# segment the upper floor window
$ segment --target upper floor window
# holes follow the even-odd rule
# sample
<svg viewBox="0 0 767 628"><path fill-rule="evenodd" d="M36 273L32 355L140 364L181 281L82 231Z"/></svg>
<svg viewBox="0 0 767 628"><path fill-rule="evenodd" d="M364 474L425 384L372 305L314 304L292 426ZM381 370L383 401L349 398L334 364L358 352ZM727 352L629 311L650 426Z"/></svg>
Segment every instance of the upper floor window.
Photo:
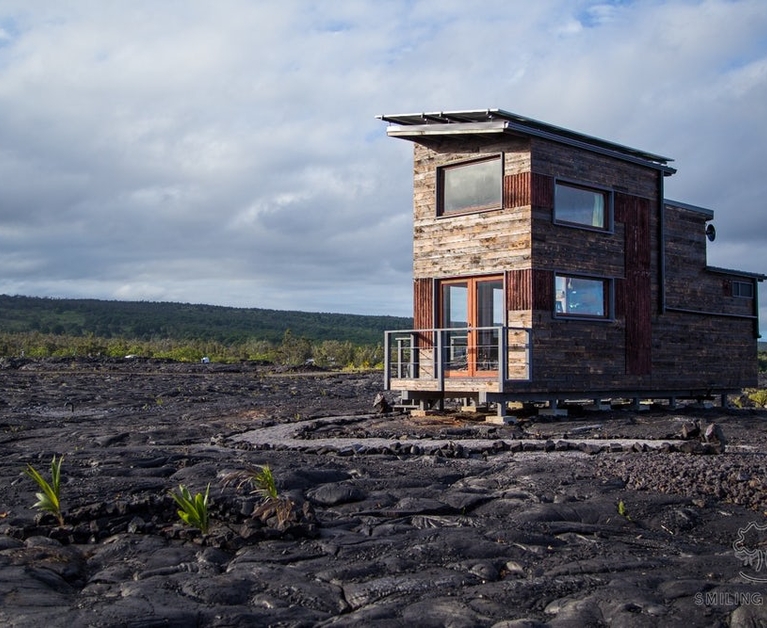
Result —
<svg viewBox="0 0 767 628"><path fill-rule="evenodd" d="M732 295L735 297L739 297L744 298L753 299L754 297L753 283L749 282L739 281L732 281Z"/></svg>
<svg viewBox="0 0 767 628"><path fill-rule="evenodd" d="M605 319L609 317L610 307L610 291L611 279L591 278L556 274L555 279L555 314L562 316L573 316Z"/></svg>
<svg viewBox="0 0 767 628"><path fill-rule="evenodd" d="M610 191L557 182L555 186L554 221L596 229L605 230L610 230L611 196Z"/></svg>
<svg viewBox="0 0 767 628"><path fill-rule="evenodd" d="M438 179L438 189L437 210L439 215L479 210L500 208L502 203L502 157L498 155L491 158L462 163L439 168L437 173Z"/></svg>

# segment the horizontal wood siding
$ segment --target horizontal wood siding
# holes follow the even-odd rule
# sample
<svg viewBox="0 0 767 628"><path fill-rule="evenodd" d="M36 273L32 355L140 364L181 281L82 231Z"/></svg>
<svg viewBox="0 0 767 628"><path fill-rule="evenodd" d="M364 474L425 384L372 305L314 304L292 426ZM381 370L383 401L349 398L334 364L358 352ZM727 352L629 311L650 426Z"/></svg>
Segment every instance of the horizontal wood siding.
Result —
<svg viewBox="0 0 767 628"><path fill-rule="evenodd" d="M480 154L469 144L461 145L451 144L453 150L462 152L438 152L416 144L414 155L414 276L418 278L443 278L500 273L513 269L530 268L530 191L529 154L525 144L517 138L510 138L492 147L496 154L501 149L504 155L503 208L464 214L437 216L437 169L441 166L477 158Z"/></svg>
<svg viewBox="0 0 767 628"><path fill-rule="evenodd" d="M707 239L705 235L706 217L701 213L669 206L666 210L666 307L732 315L751 316L755 314L754 299L746 299L732 296L731 281L737 277L711 272L706 269L706 255ZM712 325L717 325L716 319L712 319ZM752 281L748 277L744 281Z"/></svg>
<svg viewBox="0 0 767 628"><path fill-rule="evenodd" d="M531 204L544 209L552 210L554 203L554 177L543 175L539 173L532 173L531 182Z"/></svg>
<svg viewBox="0 0 767 628"><path fill-rule="evenodd" d="M545 311L550 314L554 306L554 273L550 271L536 268L533 272L533 296L532 309Z"/></svg>

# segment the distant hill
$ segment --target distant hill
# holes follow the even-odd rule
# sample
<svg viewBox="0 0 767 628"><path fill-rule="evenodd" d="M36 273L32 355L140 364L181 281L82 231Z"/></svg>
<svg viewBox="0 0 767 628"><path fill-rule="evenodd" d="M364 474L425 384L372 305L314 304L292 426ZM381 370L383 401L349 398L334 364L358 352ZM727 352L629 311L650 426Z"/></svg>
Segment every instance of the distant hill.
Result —
<svg viewBox="0 0 767 628"><path fill-rule="evenodd" d="M349 341L355 344L382 344L384 330L407 329L412 328L412 319L403 317L301 312L160 302L140 302L85 299L62 299L0 295L0 333L37 332L65 335L148 340L164 338L180 340L195 339L234 343L252 338L280 342L288 329L295 336L315 341L335 340Z"/></svg>

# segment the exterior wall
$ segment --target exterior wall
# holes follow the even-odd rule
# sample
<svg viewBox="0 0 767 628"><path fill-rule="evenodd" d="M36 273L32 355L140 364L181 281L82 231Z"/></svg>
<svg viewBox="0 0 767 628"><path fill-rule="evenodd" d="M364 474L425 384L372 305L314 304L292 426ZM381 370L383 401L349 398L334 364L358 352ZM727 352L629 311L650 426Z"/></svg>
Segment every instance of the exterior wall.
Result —
<svg viewBox="0 0 767 628"><path fill-rule="evenodd" d="M706 217L701 213L668 205L666 209L666 304L668 308L676 308L700 312L750 316L755 315L753 299L732 297L731 286L733 279L738 279L736 274L729 276L707 270L706 265L706 253L707 239L705 235ZM742 281L753 281L744 277Z"/></svg>
<svg viewBox="0 0 767 628"><path fill-rule="evenodd" d="M666 205L662 226L662 171L539 138L522 139L509 137L477 149L477 140L455 139L428 147L414 143L414 317L416 330L438 327L435 280L491 274L504 275L508 327L532 328L532 369L530 381L507 381L504 391L508 396L569 393L609 396L610 391L689 394L756 386L755 301L731 296L731 283L738 276L706 270L705 213ZM504 155L503 203L500 209L437 216L437 168L500 152ZM612 230L606 232L555 224L553 220L555 179L613 190ZM606 320L581 320L554 316L554 276L556 272L613 279L613 316ZM496 383L458 378L445 384L449 392L497 392ZM413 380L408 390L432 390L433 382ZM424 359L420 365L424 371L434 370L435 364ZM661 267L661 233L664 237L665 264ZM418 344L427 350L432 342L424 336ZM511 377L522 375L512 369Z"/></svg>
<svg viewBox="0 0 767 628"><path fill-rule="evenodd" d="M672 385L677 388L690 388L700 390L736 389L758 386L757 344L750 321L732 318L719 318L668 311L661 318L654 331L654 357L652 385L656 388L666 389Z"/></svg>
<svg viewBox="0 0 767 628"><path fill-rule="evenodd" d="M658 245L657 231L661 173L654 169L543 140L534 140L532 158L533 177L537 182L532 208L532 251L534 272L537 277L533 317L533 388L556 391L627 390L642 384L642 376L650 374L652 341L651 316L657 307ZM598 276L613 279L614 318L608 320L578 320L554 317L553 285L555 272ZM612 190L614 205L612 232L603 232L557 224L553 220L554 201L553 191L556 178Z"/></svg>
<svg viewBox="0 0 767 628"><path fill-rule="evenodd" d="M659 381L669 378L690 385L737 388L757 385L756 300L732 296L732 281L754 282L753 278L714 272L706 268L706 214L667 204L665 212L666 252L666 312L655 321L654 348L654 380ZM758 288L754 284L754 295Z"/></svg>
<svg viewBox="0 0 767 628"><path fill-rule="evenodd" d="M504 143L492 145L479 151L469 150L468 146L452 145L449 152L441 152L415 144L414 155L414 278L442 278L497 273L512 269L530 268L530 216L529 193L525 194L524 182L520 187L519 174L529 173L529 152L524 142L511 138ZM444 216L436 216L437 167L469 160L485 154L497 154L500 150L504 150L504 201L502 209Z"/></svg>

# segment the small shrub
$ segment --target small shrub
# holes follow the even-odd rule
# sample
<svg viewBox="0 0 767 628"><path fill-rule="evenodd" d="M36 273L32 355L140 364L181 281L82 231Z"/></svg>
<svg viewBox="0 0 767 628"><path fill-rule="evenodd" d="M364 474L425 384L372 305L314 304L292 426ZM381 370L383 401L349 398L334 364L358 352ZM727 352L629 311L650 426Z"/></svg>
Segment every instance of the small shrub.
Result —
<svg viewBox="0 0 767 628"><path fill-rule="evenodd" d="M52 514L56 517L60 525L64 525L63 515L61 511L60 493L61 465L64 456L58 458L54 455L51 462L51 483L47 482L37 470L30 464L28 464L25 473L36 482L41 491L35 494L38 500L32 507Z"/></svg>
<svg viewBox="0 0 767 628"><path fill-rule="evenodd" d="M767 408L767 389L756 389L748 392L748 398L756 405L763 408Z"/></svg>
<svg viewBox="0 0 767 628"><path fill-rule="evenodd" d="M198 492L193 498L187 487L179 485L178 493L170 492L171 496L179 507L178 515L182 521L188 525L198 528L203 534L207 534L209 529L209 522L208 505L210 484L208 484L204 495Z"/></svg>
<svg viewBox="0 0 767 628"><path fill-rule="evenodd" d="M280 495L277 489L275 479L271 469L267 464L260 467L249 467L245 470L228 473L224 480L224 485L236 484L236 488L240 489L248 483L252 488L251 494L259 494L262 499L261 505L254 510L253 517L265 520L275 514L279 526L284 526L293 514L296 505L291 498Z"/></svg>

